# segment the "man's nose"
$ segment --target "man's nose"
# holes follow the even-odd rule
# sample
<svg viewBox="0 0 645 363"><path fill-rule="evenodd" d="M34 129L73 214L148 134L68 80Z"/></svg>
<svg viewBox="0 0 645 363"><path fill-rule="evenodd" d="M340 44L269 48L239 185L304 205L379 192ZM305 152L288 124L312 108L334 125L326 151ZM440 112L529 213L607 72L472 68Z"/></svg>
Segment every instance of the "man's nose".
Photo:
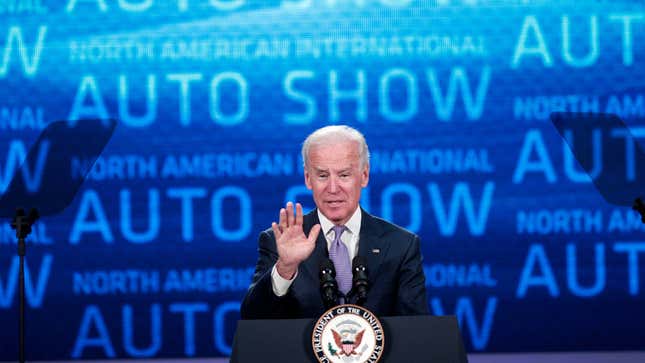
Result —
<svg viewBox="0 0 645 363"><path fill-rule="evenodd" d="M336 193L338 190L338 181L336 177L335 176L331 176L329 180L329 182L328 189L330 193Z"/></svg>

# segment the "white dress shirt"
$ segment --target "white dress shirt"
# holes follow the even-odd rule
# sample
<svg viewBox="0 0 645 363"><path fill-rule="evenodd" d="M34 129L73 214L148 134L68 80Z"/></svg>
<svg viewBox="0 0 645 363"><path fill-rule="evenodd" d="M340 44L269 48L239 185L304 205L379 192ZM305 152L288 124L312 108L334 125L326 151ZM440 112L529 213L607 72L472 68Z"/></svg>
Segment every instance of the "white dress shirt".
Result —
<svg viewBox="0 0 645 363"><path fill-rule="evenodd" d="M359 206L345 225L346 229L341 235L341 240L347 247L350 259L350 262L357 255L360 230L362 217L361 208ZM289 280L285 279L278 273L275 264L271 270L272 286L273 291L276 296L283 296L287 293L290 286L297 276L298 272ZM333 229L334 224L317 209L317 212L321 227L321 233L324 233L328 250L335 237Z"/></svg>

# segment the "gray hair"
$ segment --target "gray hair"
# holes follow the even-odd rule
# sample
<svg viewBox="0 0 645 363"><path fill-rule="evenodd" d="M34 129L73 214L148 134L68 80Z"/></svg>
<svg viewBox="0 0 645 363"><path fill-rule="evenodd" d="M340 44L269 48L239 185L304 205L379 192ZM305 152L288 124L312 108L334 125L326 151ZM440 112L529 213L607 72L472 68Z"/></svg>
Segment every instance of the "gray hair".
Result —
<svg viewBox="0 0 645 363"><path fill-rule="evenodd" d="M301 151L303 163L303 166L306 170L310 149L314 146L337 143L343 141L353 141L358 143L360 166L362 168L369 165L370 155L368 147L365 138L361 132L349 126L343 125L331 125L316 130L307 137L303 143Z"/></svg>

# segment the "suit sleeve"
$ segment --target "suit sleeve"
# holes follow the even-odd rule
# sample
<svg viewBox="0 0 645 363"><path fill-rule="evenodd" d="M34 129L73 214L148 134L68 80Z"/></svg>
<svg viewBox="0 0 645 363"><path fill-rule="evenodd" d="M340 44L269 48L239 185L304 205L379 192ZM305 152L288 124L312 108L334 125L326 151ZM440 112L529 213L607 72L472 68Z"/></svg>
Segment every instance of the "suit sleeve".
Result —
<svg viewBox="0 0 645 363"><path fill-rule="evenodd" d="M289 291L285 296L279 297L274 294L271 279L271 270L277 261L278 257L275 239L271 231L264 231L259 235L258 250L258 259L253 277L252 282L242 302L240 311L242 319L270 319L287 318L295 312L294 308L295 300Z"/></svg>
<svg viewBox="0 0 645 363"><path fill-rule="evenodd" d="M420 240L418 236L413 235L412 240L402 259L399 277L399 283L398 296L396 308L396 315L420 315L429 314L424 273L422 265L422 256L420 250Z"/></svg>

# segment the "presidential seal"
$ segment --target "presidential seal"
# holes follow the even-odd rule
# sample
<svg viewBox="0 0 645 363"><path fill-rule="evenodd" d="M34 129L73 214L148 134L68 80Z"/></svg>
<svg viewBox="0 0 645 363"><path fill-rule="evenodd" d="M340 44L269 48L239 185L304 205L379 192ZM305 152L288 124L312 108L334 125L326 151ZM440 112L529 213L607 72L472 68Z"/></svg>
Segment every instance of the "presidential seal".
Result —
<svg viewBox="0 0 645 363"><path fill-rule="evenodd" d="M360 306L349 304L343 304L328 310L315 323L312 335L312 345L314 354L320 363L343 363L347 362L358 363L375 363L379 361L383 353L384 341L384 335L381 323L372 312Z"/></svg>

